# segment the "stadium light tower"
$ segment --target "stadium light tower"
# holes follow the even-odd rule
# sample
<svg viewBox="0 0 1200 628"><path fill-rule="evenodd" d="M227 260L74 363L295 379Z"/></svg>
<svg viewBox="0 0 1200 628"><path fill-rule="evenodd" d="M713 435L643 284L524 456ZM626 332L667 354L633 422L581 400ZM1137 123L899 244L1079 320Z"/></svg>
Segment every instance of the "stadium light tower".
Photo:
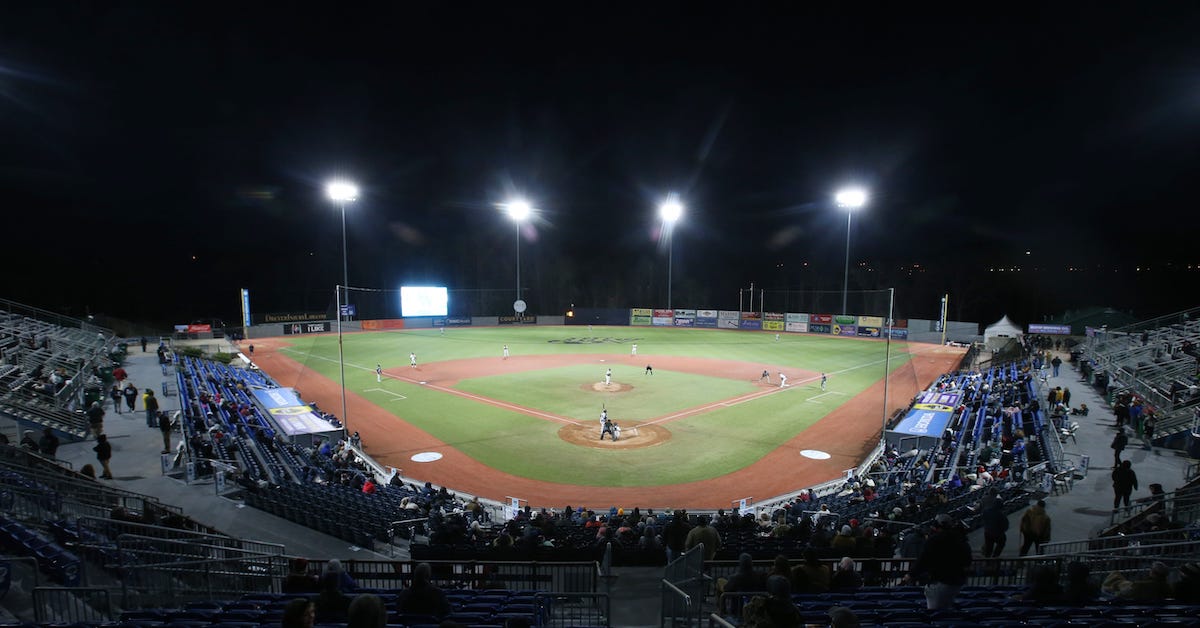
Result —
<svg viewBox="0 0 1200 628"><path fill-rule="evenodd" d="M337 204L341 212L342 230L343 276L343 288L346 292L348 302L348 254L347 249L345 208L346 204L357 200L358 194L358 188L354 183L343 180L335 180L327 183L326 190L327 197ZM338 312L339 320L341 320L342 312Z"/></svg>
<svg viewBox="0 0 1200 628"><path fill-rule="evenodd" d="M850 241L851 219L854 212L867 204L868 196L867 191L861 188L846 188L836 192L835 199L837 206L847 211L846 249L842 306L841 312L844 316L847 312L848 276L850 249Z"/></svg>
<svg viewBox="0 0 1200 628"><path fill-rule="evenodd" d="M664 226L668 241L668 297L667 308L672 310L673 240L672 234L674 225L682 216L684 207L673 193L659 206L659 214Z"/></svg>
<svg viewBox="0 0 1200 628"><path fill-rule="evenodd" d="M520 255L521 225L525 222L532 216L534 209L527 200L520 198L514 198L500 205L500 207L514 223L516 227L516 297L517 301L521 301L520 270Z"/></svg>

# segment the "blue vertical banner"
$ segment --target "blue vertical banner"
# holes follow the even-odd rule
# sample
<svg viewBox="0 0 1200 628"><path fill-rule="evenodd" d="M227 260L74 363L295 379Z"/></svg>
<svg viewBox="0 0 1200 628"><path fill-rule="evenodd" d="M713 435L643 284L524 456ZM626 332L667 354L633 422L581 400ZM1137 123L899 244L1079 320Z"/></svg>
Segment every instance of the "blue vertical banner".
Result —
<svg viewBox="0 0 1200 628"><path fill-rule="evenodd" d="M244 327L248 327L252 326L250 308L249 293L248 289L243 288L241 291L241 301L243 324Z"/></svg>

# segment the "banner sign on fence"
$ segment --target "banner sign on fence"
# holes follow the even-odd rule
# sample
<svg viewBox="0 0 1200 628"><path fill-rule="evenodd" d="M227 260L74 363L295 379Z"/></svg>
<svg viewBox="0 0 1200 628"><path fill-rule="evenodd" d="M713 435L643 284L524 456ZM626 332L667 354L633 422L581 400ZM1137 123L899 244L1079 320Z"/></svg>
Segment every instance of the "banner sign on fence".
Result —
<svg viewBox="0 0 1200 628"><path fill-rule="evenodd" d="M357 312L356 305L352 304L342 304L340 307L341 315L345 317L353 317L357 316Z"/></svg>
<svg viewBox="0 0 1200 628"><path fill-rule="evenodd" d="M270 313L262 315L261 319L264 324L279 323L304 322L324 320L331 317L327 313L321 312L311 312L307 313L303 312L295 312L291 313Z"/></svg>
<svg viewBox="0 0 1200 628"><path fill-rule="evenodd" d="M674 314L675 318L690 318L694 319L697 315L697 311L690 309L675 309Z"/></svg>
<svg viewBox="0 0 1200 628"><path fill-rule="evenodd" d="M698 310L694 325L697 327L702 327L713 328L717 327L718 313L716 310Z"/></svg>
<svg viewBox="0 0 1200 628"><path fill-rule="evenodd" d="M859 316L857 320L857 325L871 327L884 327L884 321L883 317L873 316Z"/></svg>
<svg viewBox="0 0 1200 628"><path fill-rule="evenodd" d="M718 319L717 323L719 328L724 329L739 329L741 320L737 319Z"/></svg>
<svg viewBox="0 0 1200 628"><path fill-rule="evenodd" d="M893 327L890 331L890 336L894 339L908 339L908 328L899 328Z"/></svg>
<svg viewBox="0 0 1200 628"><path fill-rule="evenodd" d="M445 318L437 318L433 319L432 323L434 327L451 326L472 326L472 317L447 317Z"/></svg>
<svg viewBox="0 0 1200 628"><path fill-rule="evenodd" d="M806 333L809 331L809 323L805 322L785 322L785 331L789 332Z"/></svg>
<svg viewBox="0 0 1200 628"><path fill-rule="evenodd" d="M833 324L833 315L827 314L812 314L811 313L809 323L826 324Z"/></svg>
<svg viewBox="0 0 1200 628"><path fill-rule="evenodd" d="M674 310L668 309L653 309L653 317L660 318L674 318Z"/></svg>
<svg viewBox="0 0 1200 628"><path fill-rule="evenodd" d="M733 311L719 310L718 313L718 318L722 320L732 319L737 320L741 318L741 313L737 311Z"/></svg>
<svg viewBox="0 0 1200 628"><path fill-rule="evenodd" d="M830 334L832 331L832 324L809 323L808 327L808 331L811 333Z"/></svg>
<svg viewBox="0 0 1200 628"><path fill-rule="evenodd" d="M507 315L498 317L498 325L537 325L537 316L523 316Z"/></svg>
<svg viewBox="0 0 1200 628"><path fill-rule="evenodd" d="M656 316L651 318L651 324L654 326L673 326L674 322L673 317L662 317Z"/></svg>
<svg viewBox="0 0 1200 628"><path fill-rule="evenodd" d="M833 322L838 324L845 325L857 325L857 317L850 315L835 315L833 318Z"/></svg>
<svg viewBox="0 0 1200 628"><path fill-rule="evenodd" d="M1032 334L1071 335L1071 327L1068 325L1042 324L1029 324L1027 333Z"/></svg>
<svg viewBox="0 0 1200 628"><path fill-rule="evenodd" d="M761 315L764 320L781 321L785 320L785 313L769 312L765 312Z"/></svg>
<svg viewBox="0 0 1200 628"><path fill-rule="evenodd" d="M693 327L696 319L692 318L688 318L676 317L674 320L674 326L679 327Z"/></svg>
<svg viewBox="0 0 1200 628"><path fill-rule="evenodd" d="M308 322L304 323L298 323L284 324L283 331L285 335L297 335L313 333L322 333L331 331L331 324L328 320L323 322L315 323Z"/></svg>
<svg viewBox="0 0 1200 628"><path fill-rule="evenodd" d="M742 312L740 318L743 320L761 320L762 316L761 312L755 312L748 311Z"/></svg>
<svg viewBox="0 0 1200 628"><path fill-rule="evenodd" d="M630 311L630 325L639 326L646 326L651 325L652 320L653 310L649 308L632 308Z"/></svg>
<svg viewBox="0 0 1200 628"><path fill-rule="evenodd" d="M833 335L844 336L853 336L857 335L857 325L839 324L832 324L832 331Z"/></svg>
<svg viewBox="0 0 1200 628"><path fill-rule="evenodd" d="M766 331L784 331L785 327L785 322L781 320L764 320L762 323L762 329Z"/></svg>
<svg viewBox="0 0 1200 628"><path fill-rule="evenodd" d="M785 321L791 323L806 323L810 322L809 315L808 313L787 313L785 317Z"/></svg>
<svg viewBox="0 0 1200 628"><path fill-rule="evenodd" d="M212 328L211 324L189 324L187 327L187 333L204 333L211 332Z"/></svg>
<svg viewBox="0 0 1200 628"><path fill-rule="evenodd" d="M366 330L385 330L404 329L405 325L403 319L377 319L375 320L364 320L360 322L361 329ZM438 319L434 319L434 326L443 326L438 324Z"/></svg>
<svg viewBox="0 0 1200 628"><path fill-rule="evenodd" d="M762 330L762 320L755 318L757 319L744 319L740 321L740 329L747 330Z"/></svg>
<svg viewBox="0 0 1200 628"><path fill-rule="evenodd" d="M881 328L879 327L858 326L857 331L857 335L861 337L867 337L878 338L882 337Z"/></svg>
<svg viewBox="0 0 1200 628"><path fill-rule="evenodd" d="M696 311L696 318L710 318L714 319L718 318L718 314L717 310L700 309Z"/></svg>

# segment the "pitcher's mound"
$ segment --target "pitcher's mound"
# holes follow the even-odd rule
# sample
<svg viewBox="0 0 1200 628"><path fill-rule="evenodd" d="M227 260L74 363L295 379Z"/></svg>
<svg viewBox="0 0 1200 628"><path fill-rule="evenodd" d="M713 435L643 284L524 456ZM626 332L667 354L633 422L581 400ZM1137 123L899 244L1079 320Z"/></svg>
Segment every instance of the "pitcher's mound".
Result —
<svg viewBox="0 0 1200 628"><path fill-rule="evenodd" d="M621 436L620 440L613 442L607 434L604 441L599 440L599 424L589 425L565 425L558 430L559 437L569 443L582 446L610 449L627 449L649 447L665 442L671 438L671 431L659 425L644 425L626 424L619 422L621 429Z"/></svg>
<svg viewBox="0 0 1200 628"><path fill-rule="evenodd" d="M610 384L606 384L602 382L597 382L597 383L581 385L581 389L589 391L616 393L626 392L633 389L633 385L616 383Z"/></svg>

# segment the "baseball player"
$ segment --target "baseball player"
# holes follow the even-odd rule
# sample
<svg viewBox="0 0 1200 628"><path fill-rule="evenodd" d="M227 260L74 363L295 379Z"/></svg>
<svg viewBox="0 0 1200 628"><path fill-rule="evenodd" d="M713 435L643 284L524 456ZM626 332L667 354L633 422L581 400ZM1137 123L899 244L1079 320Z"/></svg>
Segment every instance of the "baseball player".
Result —
<svg viewBox="0 0 1200 628"><path fill-rule="evenodd" d="M782 372L779 373L780 383L780 387L786 387L787 385L787 379L786 375Z"/></svg>
<svg viewBox="0 0 1200 628"><path fill-rule="evenodd" d="M417 358L415 352L410 352L410 367L416 370L417 366Z"/></svg>
<svg viewBox="0 0 1200 628"><path fill-rule="evenodd" d="M780 339L780 334L776 333L774 338L777 343Z"/></svg>
<svg viewBox="0 0 1200 628"><path fill-rule="evenodd" d="M638 347L636 343L633 343L631 347L631 355L633 356L637 356L638 354Z"/></svg>
<svg viewBox="0 0 1200 628"><path fill-rule="evenodd" d="M616 421L610 421L611 431L612 437L612 441L615 442L620 439L620 433L621 429Z"/></svg>
<svg viewBox="0 0 1200 628"><path fill-rule="evenodd" d="M768 370L764 369L760 377L760 383L766 381L770 385L770 376Z"/></svg>
<svg viewBox="0 0 1200 628"><path fill-rule="evenodd" d="M611 385L612 372L611 368L608 368L605 375L605 385Z"/></svg>
<svg viewBox="0 0 1200 628"><path fill-rule="evenodd" d="M601 429L600 436L600 440L603 440L603 436L607 433L610 434L612 433L606 409L602 409L600 417Z"/></svg>
<svg viewBox="0 0 1200 628"><path fill-rule="evenodd" d="M645 375L653 375L654 373L652 366L653 365L647 364L645 371Z"/></svg>
<svg viewBox="0 0 1200 628"><path fill-rule="evenodd" d="M503 346L503 359L507 359L509 356L509 349L506 343Z"/></svg>
<svg viewBox="0 0 1200 628"><path fill-rule="evenodd" d="M820 379L820 387L822 391L826 391L827 375L824 373L822 373Z"/></svg>
<svg viewBox="0 0 1200 628"><path fill-rule="evenodd" d="M382 369L380 364L377 364L375 371L375 373L377 377L377 383L381 383Z"/></svg>

